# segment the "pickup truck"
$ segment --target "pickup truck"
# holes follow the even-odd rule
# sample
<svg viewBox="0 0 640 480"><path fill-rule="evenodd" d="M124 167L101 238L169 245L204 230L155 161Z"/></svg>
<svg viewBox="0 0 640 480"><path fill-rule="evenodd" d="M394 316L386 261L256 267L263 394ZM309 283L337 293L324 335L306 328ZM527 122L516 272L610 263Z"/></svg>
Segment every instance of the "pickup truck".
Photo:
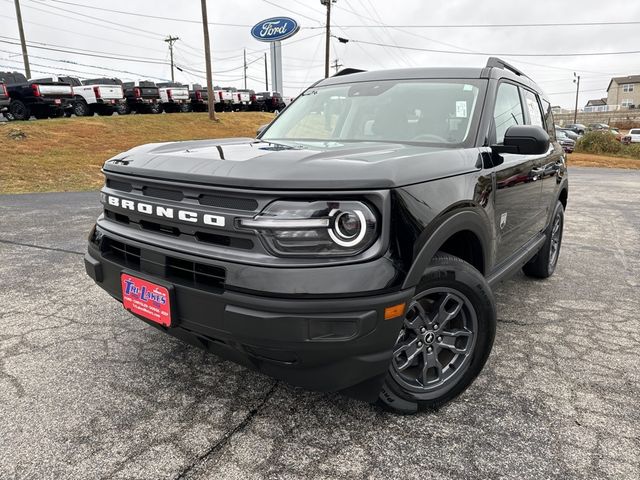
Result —
<svg viewBox="0 0 640 480"><path fill-rule="evenodd" d="M635 129L630 129L627 135L626 135L622 138L622 142L626 145L628 145L632 143L640 143L640 128L633 128Z"/></svg>
<svg viewBox="0 0 640 480"><path fill-rule="evenodd" d="M215 107L216 111L232 111L234 105L233 92L229 89L222 88L217 85L214 89Z"/></svg>
<svg viewBox="0 0 640 480"><path fill-rule="evenodd" d="M9 111L4 115L11 120L29 120L32 115L38 119L62 117L66 111L72 108L73 93L71 85L50 79L28 80L23 74L16 72L0 72L0 82L5 83L10 99Z"/></svg>
<svg viewBox="0 0 640 480"><path fill-rule="evenodd" d="M8 110L10 103L10 98L5 84L1 82L0 83L0 114L3 114L8 111Z"/></svg>
<svg viewBox="0 0 640 480"><path fill-rule="evenodd" d="M74 103L74 113L78 116L91 116L95 113L101 116L109 116L118 111L125 103L124 92L121 81L116 78L97 78L82 81L80 86L73 84L73 88L76 99Z"/></svg>
<svg viewBox="0 0 640 480"><path fill-rule="evenodd" d="M147 114L145 113L157 114L162 113L162 106L160 98L159 90L155 83L150 81L141 81L137 82L129 82L123 83L124 96L126 101L125 106L119 113L126 114L133 112Z"/></svg>
<svg viewBox="0 0 640 480"><path fill-rule="evenodd" d="M160 99L164 111L168 113L183 112L188 112L191 108L189 102L190 96L188 87L176 82L166 82L157 84L159 89Z"/></svg>
<svg viewBox="0 0 640 480"><path fill-rule="evenodd" d="M189 91L190 101L191 107L194 112L208 112L208 92L206 88L199 84L193 84Z"/></svg>
<svg viewBox="0 0 640 480"><path fill-rule="evenodd" d="M231 87L226 88L232 93L233 103L233 109L237 111L247 111L251 103L251 91L247 90L242 90Z"/></svg>
<svg viewBox="0 0 640 480"><path fill-rule="evenodd" d="M483 68L423 68L341 73L313 84L254 138L212 139L138 146L106 161L103 168L106 181L100 195L103 211L89 235L84 267L91 278L136 317L160 331L297 386L322 391L338 391L403 414L438 407L460 395L480 373L492 350L498 320L493 287L521 270L531 278L548 278L558 265L568 193L568 177L563 148L556 142L551 104L537 84L518 69L492 57ZM539 306L554 299L538 296Z"/></svg>
<svg viewBox="0 0 640 480"><path fill-rule="evenodd" d="M259 92L258 97L262 100L259 100L261 104L264 111L273 112L278 112L283 110L287 106L281 94L277 92L270 91L268 92Z"/></svg>

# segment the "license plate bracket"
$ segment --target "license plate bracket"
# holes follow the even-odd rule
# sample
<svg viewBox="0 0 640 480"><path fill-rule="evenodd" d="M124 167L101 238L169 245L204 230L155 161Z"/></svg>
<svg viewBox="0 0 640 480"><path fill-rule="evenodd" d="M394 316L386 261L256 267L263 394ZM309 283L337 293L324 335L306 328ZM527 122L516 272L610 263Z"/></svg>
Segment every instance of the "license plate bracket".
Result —
<svg viewBox="0 0 640 480"><path fill-rule="evenodd" d="M136 315L144 318L150 321L168 328L172 326L174 321L175 316L173 310L175 308L174 289L172 285L157 281L156 279L147 279L137 273L133 274L124 270L121 274L121 284L123 305L126 310Z"/></svg>

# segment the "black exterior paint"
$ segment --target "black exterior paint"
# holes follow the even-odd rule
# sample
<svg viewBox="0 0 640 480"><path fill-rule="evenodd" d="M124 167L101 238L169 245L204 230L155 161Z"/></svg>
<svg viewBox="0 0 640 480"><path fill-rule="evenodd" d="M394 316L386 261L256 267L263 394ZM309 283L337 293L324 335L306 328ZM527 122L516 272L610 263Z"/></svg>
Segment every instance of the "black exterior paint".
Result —
<svg viewBox="0 0 640 480"><path fill-rule="evenodd" d="M384 320L384 308L410 299L434 253L448 246L451 239L462 238L463 253L469 251L469 261L493 282L500 280L535 255L558 199L566 201L567 181L563 150L554 139L548 152L542 155L495 154L491 152L494 99L499 81L507 81L539 93L539 89L529 79L500 68L481 69L424 69L362 73L327 79L322 84L396 78L470 78L486 80L482 109L472 147L452 150L408 144L354 143L331 148L297 149L252 139L211 140L141 146L117 156L103 166L107 182L103 194L161 205L183 206L226 216L225 228L163 220L164 233L144 227L144 215L107 205L108 214L100 218L91 237L86 262L87 273L115 298L120 299L119 274L127 266L104 253L104 239L113 239L140 252L138 272L167 281L170 262L191 262L222 269L225 277L220 287L211 288L183 279L171 280L176 290L178 323L166 332L297 385L323 390L345 390L360 398L375 400L389 362L401 319ZM253 217L275 199L359 199L374 209L381 223L379 240L368 250L354 257L329 259L278 258L268 254L258 240L238 228L238 218ZM201 241L203 231L217 234L217 245ZM201 203L207 195L218 199L215 207Z"/></svg>

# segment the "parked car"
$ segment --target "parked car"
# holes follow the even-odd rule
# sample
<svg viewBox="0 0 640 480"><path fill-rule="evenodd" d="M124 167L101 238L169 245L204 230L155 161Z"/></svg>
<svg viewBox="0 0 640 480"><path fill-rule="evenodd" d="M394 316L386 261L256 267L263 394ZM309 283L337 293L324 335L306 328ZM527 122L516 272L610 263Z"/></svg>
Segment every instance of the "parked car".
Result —
<svg viewBox="0 0 640 480"><path fill-rule="evenodd" d="M168 113L183 112L187 112L191 110L191 107L189 101L190 96L188 87L176 82L167 82L163 83L158 83L159 92L162 106L164 111Z"/></svg>
<svg viewBox="0 0 640 480"><path fill-rule="evenodd" d="M582 135L587 131L587 127L585 125L581 124L569 124L564 127L565 128L571 130L576 133L580 135Z"/></svg>
<svg viewBox="0 0 640 480"><path fill-rule="evenodd" d="M72 108L73 93L71 85L62 82L52 81L48 79L40 79L28 80L23 74L16 72L0 72L0 82L4 83L10 99L9 111L4 115L11 120L29 120L32 115L38 119L53 118L64 116L65 111Z"/></svg>
<svg viewBox="0 0 640 480"><path fill-rule="evenodd" d="M141 81L137 82L129 82L123 83L124 95L126 100L125 107L118 113L127 114L131 112L157 114L162 113L162 106L160 100L159 90L155 83L151 81Z"/></svg>
<svg viewBox="0 0 640 480"><path fill-rule="evenodd" d="M113 78L96 78L82 81L82 85L73 87L76 98L74 106L74 112L77 116L92 115L96 113L101 116L110 116L115 112L119 112L125 104L124 92L121 79Z"/></svg>
<svg viewBox="0 0 640 480"><path fill-rule="evenodd" d="M640 143L640 128L633 128L635 129L630 129L627 135L626 135L622 138L622 142L627 145L628 145L632 143Z"/></svg>
<svg viewBox="0 0 640 480"><path fill-rule="evenodd" d="M481 371L491 351L496 329L496 302L492 288L521 269L530 277L545 278L554 274L560 251L568 186L565 154L555 140L551 104L540 88L522 72L493 57L484 68L420 68L344 74L317 82L253 139L235 138L143 145L107 160L102 170L107 180L100 194L103 210L89 236L85 265L88 275L132 314L165 333L297 386L322 391L340 391L404 414L442 405L466 390ZM495 188L508 178L515 178L509 188ZM317 119L332 115L331 126ZM331 106L331 99L342 101L338 110Z"/></svg>
<svg viewBox="0 0 640 480"><path fill-rule="evenodd" d="M605 131L610 130L610 129L609 125L602 123L592 123L594 124L589 124L587 128L590 131Z"/></svg>
<svg viewBox="0 0 640 480"><path fill-rule="evenodd" d="M556 128L556 137L563 149L567 153L571 153L575 150L576 141L568 137L564 131Z"/></svg>
<svg viewBox="0 0 640 480"><path fill-rule="evenodd" d="M562 128L558 127L555 129L562 131L562 133L572 140L576 142L582 135L576 133L572 130L566 128Z"/></svg>
<svg viewBox="0 0 640 480"><path fill-rule="evenodd" d="M190 101L192 110L196 112L208 112L208 92L206 88L199 84L193 84L189 91Z"/></svg>
<svg viewBox="0 0 640 480"><path fill-rule="evenodd" d="M3 114L8 111L10 103L10 98L6 86L3 82L0 82L0 114Z"/></svg>
<svg viewBox="0 0 640 480"><path fill-rule="evenodd" d="M263 106L264 111L272 112L281 111L286 107L284 100L281 94L277 92L270 91L268 92L260 92L258 95L259 101Z"/></svg>

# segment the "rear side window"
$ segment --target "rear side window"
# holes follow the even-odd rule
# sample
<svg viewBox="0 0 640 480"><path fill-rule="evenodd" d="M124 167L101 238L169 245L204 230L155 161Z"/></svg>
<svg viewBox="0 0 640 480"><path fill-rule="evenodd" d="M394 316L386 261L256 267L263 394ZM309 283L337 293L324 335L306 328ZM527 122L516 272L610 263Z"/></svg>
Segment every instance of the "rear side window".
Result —
<svg viewBox="0 0 640 480"><path fill-rule="evenodd" d="M534 93L528 90L523 90L525 103L529 116L529 123L534 126L538 126L544 128L543 117L537 97Z"/></svg>
<svg viewBox="0 0 640 480"><path fill-rule="evenodd" d="M524 124L524 117L518 87L512 84L506 83L501 83L498 88L494 113L494 121L497 143L503 143L505 133L509 127L516 125L520 125Z"/></svg>
<svg viewBox="0 0 640 480"><path fill-rule="evenodd" d="M634 135L640 135L640 129L634 129L630 130L629 134Z"/></svg>

